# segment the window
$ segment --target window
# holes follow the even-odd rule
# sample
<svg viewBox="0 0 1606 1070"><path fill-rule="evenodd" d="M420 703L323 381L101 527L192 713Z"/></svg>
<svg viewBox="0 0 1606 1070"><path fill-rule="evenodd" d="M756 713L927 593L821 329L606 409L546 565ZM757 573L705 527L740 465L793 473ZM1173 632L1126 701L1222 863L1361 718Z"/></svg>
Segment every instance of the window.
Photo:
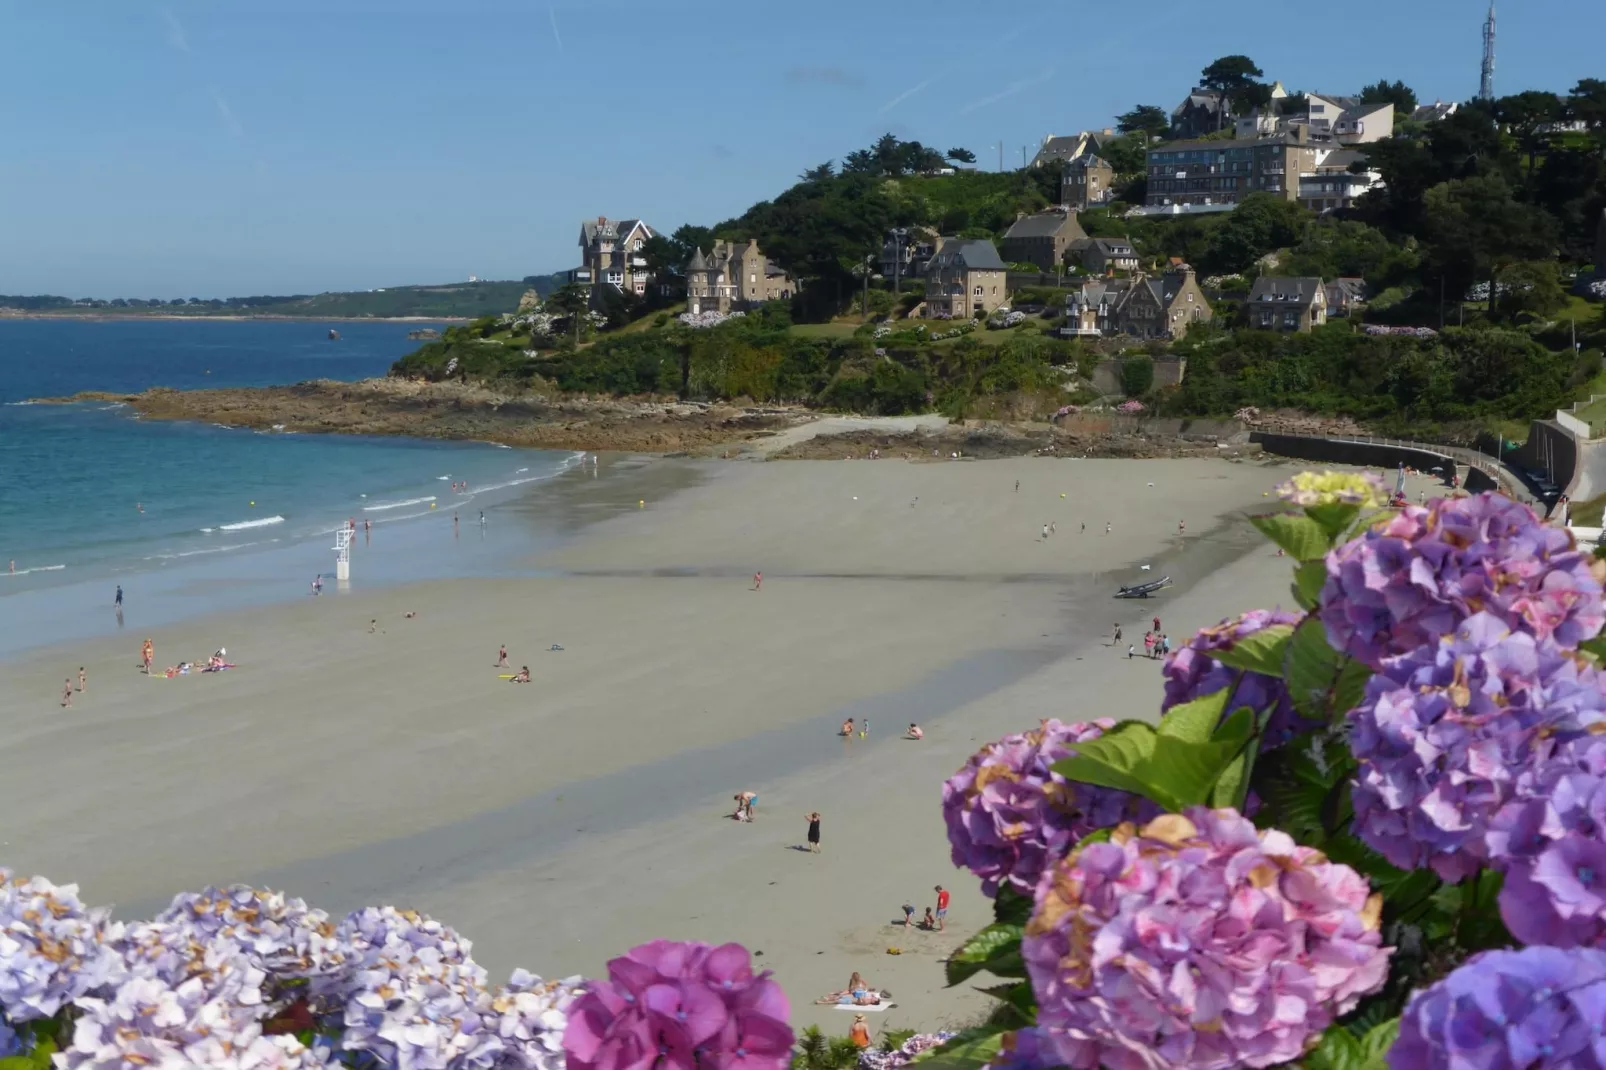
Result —
<svg viewBox="0 0 1606 1070"><path fill-rule="evenodd" d="M617 285L623 283L623 272L609 271L607 278L607 282Z"/></svg>
<svg viewBox="0 0 1606 1070"><path fill-rule="evenodd" d="M642 239L638 238L633 241L632 247L633 251L640 251L643 247L644 243Z"/></svg>
<svg viewBox="0 0 1606 1070"><path fill-rule="evenodd" d="M749 282L750 280L750 285L756 283L756 274L750 273Z"/></svg>
<svg viewBox="0 0 1606 1070"><path fill-rule="evenodd" d="M980 297L984 295L984 287L980 285L974 286L973 296Z"/></svg>

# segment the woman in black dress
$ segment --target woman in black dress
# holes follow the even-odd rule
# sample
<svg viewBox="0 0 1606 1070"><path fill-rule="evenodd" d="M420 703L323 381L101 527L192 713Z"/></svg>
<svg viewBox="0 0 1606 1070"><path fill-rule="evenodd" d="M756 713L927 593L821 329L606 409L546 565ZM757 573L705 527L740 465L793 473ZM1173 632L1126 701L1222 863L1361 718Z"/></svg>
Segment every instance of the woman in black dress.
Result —
<svg viewBox="0 0 1606 1070"><path fill-rule="evenodd" d="M820 832L821 816L819 812L810 812L806 817L808 824L808 830L807 837L810 851L816 853L820 851Z"/></svg>

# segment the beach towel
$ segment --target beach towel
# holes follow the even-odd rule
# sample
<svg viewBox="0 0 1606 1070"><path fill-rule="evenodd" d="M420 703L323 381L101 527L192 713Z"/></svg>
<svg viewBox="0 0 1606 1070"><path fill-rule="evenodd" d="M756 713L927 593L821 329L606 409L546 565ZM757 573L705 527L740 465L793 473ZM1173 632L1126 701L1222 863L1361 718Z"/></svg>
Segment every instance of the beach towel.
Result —
<svg viewBox="0 0 1606 1070"><path fill-rule="evenodd" d="M875 1005L855 1005L850 997L844 997L835 1005L835 1009L860 1013L874 1013L884 1011L895 1005L885 992L878 992L882 1002Z"/></svg>
<svg viewBox="0 0 1606 1070"><path fill-rule="evenodd" d="M200 671L205 672L218 672L237 667L235 663L225 663L220 665L203 667Z"/></svg>

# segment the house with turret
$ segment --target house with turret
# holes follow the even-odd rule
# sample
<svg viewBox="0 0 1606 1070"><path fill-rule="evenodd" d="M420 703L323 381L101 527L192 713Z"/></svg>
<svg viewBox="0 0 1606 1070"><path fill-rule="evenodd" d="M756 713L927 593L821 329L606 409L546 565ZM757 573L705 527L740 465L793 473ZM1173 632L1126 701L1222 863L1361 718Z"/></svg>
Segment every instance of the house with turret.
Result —
<svg viewBox="0 0 1606 1070"><path fill-rule="evenodd" d="M689 313L745 311L768 301L789 299L798 289L789 274L763 254L756 239L743 242L716 241L707 255L699 247L685 266L688 307Z"/></svg>

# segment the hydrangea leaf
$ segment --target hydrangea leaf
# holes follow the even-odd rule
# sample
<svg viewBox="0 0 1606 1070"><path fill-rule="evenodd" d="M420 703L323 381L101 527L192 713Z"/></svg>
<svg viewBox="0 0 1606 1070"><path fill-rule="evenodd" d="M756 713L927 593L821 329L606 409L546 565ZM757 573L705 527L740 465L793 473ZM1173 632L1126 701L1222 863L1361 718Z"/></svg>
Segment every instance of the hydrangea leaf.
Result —
<svg viewBox="0 0 1606 1070"><path fill-rule="evenodd" d="M1300 607L1307 610L1315 609L1319 603L1321 592L1327 580L1327 571L1325 561L1319 559L1299 564L1294 571L1293 596Z"/></svg>
<svg viewBox="0 0 1606 1070"><path fill-rule="evenodd" d="M1320 525L1331 539L1335 539L1350 528L1361 512L1361 506L1354 504L1335 502L1307 507L1305 511L1306 515Z"/></svg>
<svg viewBox="0 0 1606 1070"><path fill-rule="evenodd" d="M1302 1070L1361 1070L1365 1055L1362 1043L1341 1026L1335 1025L1324 1032L1318 1045L1301 1061Z"/></svg>
<svg viewBox="0 0 1606 1070"><path fill-rule="evenodd" d="M1606 634L1579 643L1577 649L1594 657L1597 661L1606 660Z"/></svg>
<svg viewBox="0 0 1606 1070"><path fill-rule="evenodd" d="M989 1034L978 1037L968 1031L945 1044L919 1055L913 1061L930 1070L974 1070L990 1063L999 1052L1005 1030L999 1029Z"/></svg>
<svg viewBox="0 0 1606 1070"><path fill-rule="evenodd" d="M1306 562L1322 558L1331 547L1333 540L1321 524L1307 516L1294 513L1283 513L1249 517L1252 524L1297 561Z"/></svg>
<svg viewBox="0 0 1606 1070"><path fill-rule="evenodd" d="M1211 739L1219 723L1230 693L1224 689L1194 701L1174 706L1161 717L1157 728L1159 735L1192 743L1204 743Z"/></svg>
<svg viewBox="0 0 1606 1070"><path fill-rule="evenodd" d="M0 1058L0 1070L36 1070L36 1063L27 1055L14 1055Z"/></svg>
<svg viewBox="0 0 1606 1070"><path fill-rule="evenodd" d="M1260 673L1268 676L1281 677L1283 673L1285 656L1294 631L1294 625L1278 624L1269 626L1243 639L1231 647L1213 651L1211 656L1229 667Z"/></svg>
<svg viewBox="0 0 1606 1070"><path fill-rule="evenodd" d="M1326 720L1332 695L1348 659L1330 646L1322 623L1314 618L1308 618L1295 629L1288 651L1287 679L1292 700L1297 710L1309 718Z"/></svg>
<svg viewBox="0 0 1606 1070"><path fill-rule="evenodd" d="M998 1000L1008 1006L1017 1018L1021 1027L1030 1026L1035 1021L1036 1003L1034 993L1028 980L990 986L978 990Z"/></svg>
<svg viewBox="0 0 1606 1070"><path fill-rule="evenodd" d="M1024 967L1021 962L1019 948L1024 926L1011 923L996 923L979 931L948 959L946 966L947 983L951 986L956 985L984 970L1000 976L1024 976Z"/></svg>
<svg viewBox="0 0 1606 1070"><path fill-rule="evenodd" d="M993 901L994 921L1001 923L1025 924L1029 918L1033 905L1031 896L1020 893L1011 885L1004 884L999 887L998 892Z"/></svg>
<svg viewBox="0 0 1606 1070"><path fill-rule="evenodd" d="M1363 1059L1362 1070L1383 1070L1387 1065L1387 1054L1399 1035L1401 1020L1397 1017L1380 1023L1369 1030L1360 1043Z"/></svg>
<svg viewBox="0 0 1606 1070"><path fill-rule="evenodd" d="M1238 710L1222 724L1217 733L1220 741L1237 740L1241 749L1219 774L1211 790L1209 804L1215 807L1228 807L1242 811L1257 753L1257 748L1246 745L1253 732L1256 721L1263 725L1271 711L1257 718L1248 708Z"/></svg>
<svg viewBox="0 0 1606 1070"><path fill-rule="evenodd" d="M1157 735L1153 726L1137 722L1127 722L1116 726L1096 739L1077 743L1077 754L1055 764L1054 770L1070 780L1141 794L1152 798L1139 774L1155 751Z"/></svg>

